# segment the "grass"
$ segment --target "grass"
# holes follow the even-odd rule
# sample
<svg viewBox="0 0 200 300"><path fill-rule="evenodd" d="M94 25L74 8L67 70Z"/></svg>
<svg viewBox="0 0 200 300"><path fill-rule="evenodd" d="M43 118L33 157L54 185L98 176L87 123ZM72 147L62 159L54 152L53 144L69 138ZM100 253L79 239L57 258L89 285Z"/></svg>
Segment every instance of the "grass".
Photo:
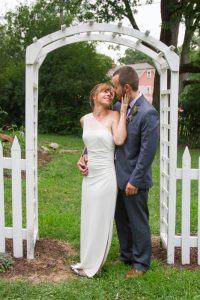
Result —
<svg viewBox="0 0 200 300"><path fill-rule="evenodd" d="M101 274L94 279L76 278L60 283L48 283L34 284L19 281L13 282L0 281L0 299L25 299L29 300L34 299L56 299L83 300L92 299L97 300L118 299L122 300L141 299L200 299L200 269L192 272L185 269L178 269L168 266L167 267L157 260L153 260L150 269L144 277L127 280L123 277L130 267L122 265L115 265L114 260L118 255L118 244L115 227L111 247L108 258ZM79 247L80 210L81 198L81 184L82 178L76 167L76 163L83 147L80 137L48 135L39 135L39 145L45 145L51 142L57 142L61 149L76 149L81 151L72 153L60 153L58 149L52 152L53 160L47 165L39 168L39 228L41 237L59 239L69 241L78 251ZM150 212L150 222L153 235L159 235L159 155L157 154L153 164L153 169L154 185L150 192L149 202ZM196 192L195 185L192 191L192 212L195 216L197 209ZM6 183L6 205L8 212L10 209L9 194L10 180L8 177ZM198 150L192 150L191 153L193 167L197 167L199 152ZM178 166L180 167L180 159L184 150L181 146L178 153ZM6 218L7 226L11 223L11 216L9 211ZM192 230L196 230L197 222L192 220ZM180 221L177 230L180 231ZM74 256L68 259L74 260Z"/></svg>

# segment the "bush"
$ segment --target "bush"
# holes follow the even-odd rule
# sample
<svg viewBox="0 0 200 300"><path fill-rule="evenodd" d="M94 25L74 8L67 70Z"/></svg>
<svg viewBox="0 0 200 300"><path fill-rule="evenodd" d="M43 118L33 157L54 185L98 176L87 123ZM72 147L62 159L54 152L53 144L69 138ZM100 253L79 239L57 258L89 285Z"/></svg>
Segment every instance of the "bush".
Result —
<svg viewBox="0 0 200 300"><path fill-rule="evenodd" d="M18 125L12 125L8 127L6 126L2 126L4 127L0 128L0 133L5 133L14 138L16 136L18 140L21 150L21 157L24 158L25 158L25 130L23 126L19 127L16 126ZM6 156L10 157L11 153L12 142L8 142L6 143L2 143L3 147L4 156Z"/></svg>
<svg viewBox="0 0 200 300"><path fill-rule="evenodd" d="M6 253L0 253L0 272L4 272L10 268L13 264L14 263L12 258L10 254Z"/></svg>
<svg viewBox="0 0 200 300"><path fill-rule="evenodd" d="M179 124L178 128L179 142L182 143L186 144L191 147L196 147L194 148L200 147L200 97L199 99L200 91L200 84L195 84L188 86L186 86L183 92L180 97L179 105L183 110L184 111L179 114Z"/></svg>
<svg viewBox="0 0 200 300"><path fill-rule="evenodd" d="M7 115L8 115L8 113L4 111L1 107L0 105L0 128L4 126L2 125L5 124Z"/></svg>

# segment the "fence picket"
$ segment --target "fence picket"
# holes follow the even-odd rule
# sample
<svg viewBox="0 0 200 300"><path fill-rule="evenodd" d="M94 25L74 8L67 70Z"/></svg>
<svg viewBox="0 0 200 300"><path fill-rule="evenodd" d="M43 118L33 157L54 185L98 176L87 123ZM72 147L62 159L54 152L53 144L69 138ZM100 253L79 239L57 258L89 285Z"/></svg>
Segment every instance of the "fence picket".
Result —
<svg viewBox="0 0 200 300"><path fill-rule="evenodd" d="M191 159L188 147L186 147L183 155L182 166L182 264L189 264L190 262L190 190L191 188L190 179L188 176L191 166Z"/></svg>
<svg viewBox="0 0 200 300"><path fill-rule="evenodd" d="M22 257L23 255L23 249L22 228L22 199L21 178L21 152L20 145L19 145L17 137L15 137L11 150L12 162L12 206L13 228L13 248L14 256L17 257Z"/></svg>
<svg viewBox="0 0 200 300"><path fill-rule="evenodd" d="M5 217L4 200L4 184L3 167L3 150L1 140L0 143L0 252L5 252Z"/></svg>

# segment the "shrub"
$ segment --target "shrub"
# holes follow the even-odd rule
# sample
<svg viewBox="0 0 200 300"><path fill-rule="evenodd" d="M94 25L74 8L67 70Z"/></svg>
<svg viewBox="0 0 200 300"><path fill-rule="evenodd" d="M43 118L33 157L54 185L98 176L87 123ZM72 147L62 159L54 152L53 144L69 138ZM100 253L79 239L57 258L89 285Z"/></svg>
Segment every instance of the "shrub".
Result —
<svg viewBox="0 0 200 300"><path fill-rule="evenodd" d="M6 132L7 133L14 138L16 136L20 145L21 151L21 155L23 159L25 156L25 136L24 132L25 130L23 126L19 127L16 126L18 125L12 125L8 127L3 127L7 129L6 130L5 132L1 127L0 130L0 134L2 131L2 133ZM8 143L3 143L3 146L4 156L6 156L10 157L11 153L10 154L11 150L12 144L11 142L6 142Z"/></svg>
<svg viewBox="0 0 200 300"><path fill-rule="evenodd" d="M180 97L179 105L183 110L184 111L179 114L179 123L178 130L179 138L179 142L189 145L191 147L200 147L200 108L199 110L200 104L200 97L199 99L200 91L200 84L192 84L194 85L186 86L183 92Z"/></svg>
<svg viewBox="0 0 200 300"><path fill-rule="evenodd" d="M10 268L13 264L14 263L12 258L10 254L6 253L0 253L0 272L4 272Z"/></svg>

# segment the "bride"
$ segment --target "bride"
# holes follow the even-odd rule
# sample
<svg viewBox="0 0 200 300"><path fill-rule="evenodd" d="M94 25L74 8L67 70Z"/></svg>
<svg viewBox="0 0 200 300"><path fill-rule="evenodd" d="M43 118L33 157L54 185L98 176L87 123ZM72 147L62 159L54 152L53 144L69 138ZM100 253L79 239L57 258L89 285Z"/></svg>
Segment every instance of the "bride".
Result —
<svg viewBox="0 0 200 300"><path fill-rule="evenodd" d="M80 121L83 128L83 139L87 153L87 166L84 170L84 175L82 185L81 227L80 250L80 262L71 266L71 270L78 275L90 278L94 276L100 269L107 257L111 242L114 216L117 193L117 186L114 161L114 157L115 145L122 145L126 138L126 115L128 104L128 100L126 96L122 100L121 111L120 112L110 110L114 96L114 91L112 86L106 83L100 83L93 88L90 94L90 103L92 108L92 112L82 117ZM79 159L79 165L80 167L82 158Z"/></svg>

